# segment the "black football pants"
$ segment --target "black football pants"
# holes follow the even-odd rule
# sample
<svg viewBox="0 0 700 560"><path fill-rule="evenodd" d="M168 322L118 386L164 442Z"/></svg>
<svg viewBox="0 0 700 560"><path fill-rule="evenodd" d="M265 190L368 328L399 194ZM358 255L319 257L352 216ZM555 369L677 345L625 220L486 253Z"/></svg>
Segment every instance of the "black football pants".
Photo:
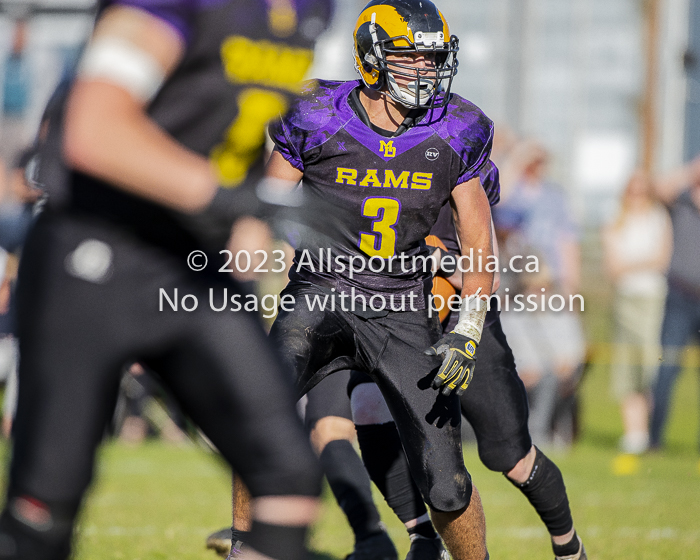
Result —
<svg viewBox="0 0 700 560"><path fill-rule="evenodd" d="M430 386L442 360L423 354L441 336L437 316L429 317L428 311L390 313L384 317L365 319L341 310L310 308L305 297L324 296L328 293L309 283L291 282L283 293L294 296L296 305L293 311L281 311L272 328L270 335L289 364L295 369L301 392L308 391L329 374L347 369L359 369L367 372L380 389L395 420L411 472L425 502L434 510L447 512L456 511L468 505L472 491L471 478L464 465L462 457L459 400L456 395L442 396Z"/></svg>
<svg viewBox="0 0 700 560"><path fill-rule="evenodd" d="M67 518L61 522L70 529L81 499L91 480L96 449L114 410L123 364L138 359L157 371L182 408L202 430L245 482L253 497L284 495L317 495L320 490L320 470L295 409L295 393L290 374L284 371L256 316L246 312L212 311L209 305L209 288L232 295L237 286L225 275L189 272L184 259L142 243L126 231L82 217L47 214L40 217L26 244L21 263L18 292L20 352L19 399L14 429L15 438L8 491L9 514L17 516L12 504L18 503L30 514L35 510L25 504L42 503ZM167 301L159 308L161 288L172 298L177 290L179 311L173 311ZM189 293L199 301L196 311L182 310L182 298ZM91 262L84 242L94 242ZM188 298L185 305L191 309L194 299Z"/></svg>
<svg viewBox="0 0 700 560"><path fill-rule="evenodd" d="M528 403L526 390L517 372L513 355L501 326L500 316L496 316L484 329L476 354L476 364L475 374L468 388L460 397L461 411L465 418L473 428L477 441L479 455L483 463L491 470L499 472L509 472L530 451L532 444L528 428ZM353 371L348 386L348 394L359 384L373 381L362 371Z"/></svg>

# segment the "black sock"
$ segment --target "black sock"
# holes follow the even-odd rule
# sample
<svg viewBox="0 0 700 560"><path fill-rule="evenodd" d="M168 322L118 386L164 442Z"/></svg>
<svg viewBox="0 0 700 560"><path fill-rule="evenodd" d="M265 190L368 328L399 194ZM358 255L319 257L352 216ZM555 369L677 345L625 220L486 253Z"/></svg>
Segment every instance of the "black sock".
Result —
<svg viewBox="0 0 700 560"><path fill-rule="evenodd" d="M360 425L356 427L358 435L358 440L365 466L370 477L384 497L387 503L403 523L419 518L428 512L419 491L412 478L399 437L395 424L391 422L383 424Z"/></svg>
<svg viewBox="0 0 700 560"><path fill-rule="evenodd" d="M345 440L337 440L329 443L324 449L320 456L320 461L327 479L337 501L347 518L353 530L357 542L381 531L379 513L372 499L370 481L362 461L349 441Z"/></svg>
<svg viewBox="0 0 700 560"><path fill-rule="evenodd" d="M536 447L536 455L532 471L527 481L521 484L509 479L525 495L537 512L549 531L550 535L565 535L574 527L567 495L562 475L558 467Z"/></svg>
<svg viewBox="0 0 700 560"><path fill-rule="evenodd" d="M430 520L426 521L418 524L412 528L408 528L408 533L410 537L419 536L428 539L434 539L438 536Z"/></svg>
<svg viewBox="0 0 700 560"><path fill-rule="evenodd" d="M264 555L277 560L306 560L309 556L305 546L307 531L307 526L293 527L267 524L253 520L252 527L247 545L254 550Z"/></svg>
<svg viewBox="0 0 700 560"><path fill-rule="evenodd" d="M232 542L232 546L236 547L237 542L246 543L249 541L250 531L245 531L239 530L232 526L231 530Z"/></svg>
<svg viewBox="0 0 700 560"><path fill-rule="evenodd" d="M574 534L570 542L562 545L558 545L553 543L553 549L555 556L563 557L564 556L570 556L576 554L579 550L580 545L576 531Z"/></svg>
<svg viewBox="0 0 700 560"><path fill-rule="evenodd" d="M73 524L78 508L77 504L52 503L50 506L31 497L11 495L0 518L0 558L30 558L34 560L54 560L67 558L70 554Z"/></svg>

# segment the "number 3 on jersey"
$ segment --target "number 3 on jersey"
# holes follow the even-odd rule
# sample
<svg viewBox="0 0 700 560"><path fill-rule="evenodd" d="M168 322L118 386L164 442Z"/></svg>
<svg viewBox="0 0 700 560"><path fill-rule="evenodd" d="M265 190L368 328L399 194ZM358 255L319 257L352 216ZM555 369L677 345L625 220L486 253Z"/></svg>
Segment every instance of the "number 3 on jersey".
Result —
<svg viewBox="0 0 700 560"><path fill-rule="evenodd" d="M400 203L397 199L378 197L369 197L363 202L362 213L363 217L375 218L372 225L372 233L360 232L359 249L371 257L377 256L386 259L395 255L396 233L393 227L398 221L400 213Z"/></svg>

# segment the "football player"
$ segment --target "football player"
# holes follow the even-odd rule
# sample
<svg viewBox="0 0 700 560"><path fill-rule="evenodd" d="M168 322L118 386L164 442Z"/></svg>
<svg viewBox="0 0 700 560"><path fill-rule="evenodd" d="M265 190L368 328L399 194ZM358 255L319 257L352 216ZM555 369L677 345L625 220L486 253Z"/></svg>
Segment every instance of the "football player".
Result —
<svg viewBox="0 0 700 560"><path fill-rule="evenodd" d="M323 82L274 126L271 134L276 146L266 168L267 177L291 183L304 182L305 207L315 209L307 226L311 232L301 236L285 295L294 297L297 306L291 311L280 310L270 335L296 372L302 392L307 392L330 373L354 367L366 371L378 386L394 418L409 465L422 497L432 510L434 522L454 559L487 558L483 509L462 459L458 394L469 384L486 309L480 298L490 295L494 274L481 270L464 276L460 318L454 330L441 338L438 319L428 307L432 272L425 262L430 254L424 240L446 201L453 205L460 243L487 257L492 254L490 211L487 192L497 188L497 184L482 185L478 174L488 165L494 125L477 107L449 91L456 68L457 38L452 36L441 12L428 0L373 0L362 10L355 29L356 64L362 80L345 82Z"/></svg>
<svg viewBox="0 0 700 560"><path fill-rule="evenodd" d="M29 234L20 266L18 295L20 352L19 393L7 502L0 518L0 559L63 560L69 556L73 525L93 472L95 453L113 411L124 363L138 359L160 373L166 386L244 480L253 497L249 559L305 559L305 530L314 517L320 485L320 469L295 410L293 386L254 313L215 312L207 305L209 290L238 294L241 288L213 261L225 244L235 218L262 207L255 186L267 120L285 110L312 58L313 41L330 16L328 0L262 2L250 0L104 0L100 5L96 26L60 112L52 117L41 157L40 178L49 192L49 204ZM208 257L211 265L196 273Z"/></svg>
<svg viewBox="0 0 700 560"><path fill-rule="evenodd" d="M503 473L510 482L519 488L537 512L550 534L556 560L585 560L587 556L581 540L575 531L563 477L557 466L532 443L528 429L528 408L526 391L517 373L514 358L501 326L499 313L495 305L487 314L481 342L477 351L478 371L468 389L460 397L462 413L475 431L480 459L491 470ZM434 532L424 506L416 497L418 493L411 481L394 422L376 386L366 374L354 371L349 386L361 452L370 476L395 512L405 524L412 539L412 549L420 547L423 555L413 557L427 560L440 558L435 550L440 547L435 540L431 555L427 541L417 540L416 534L428 539ZM443 243L442 266L435 280L445 277L459 289L461 276L456 268L456 258L461 253L449 207L444 207L431 233ZM445 332L452 331L457 321L457 314L451 313L443 322Z"/></svg>
<svg viewBox="0 0 700 560"><path fill-rule="evenodd" d="M359 371L336 373L312 389L306 412L306 424L313 427L312 438L318 450L321 441L327 450L323 466L337 500L346 514L356 536L355 550L349 558L356 560L390 558L392 549L387 536L377 527L368 539L359 528L373 527L372 521L378 520L375 506L363 499L369 489L364 472L352 469L356 456L349 443L355 436L346 429L354 414L360 447L371 477L401 521L406 525L411 541L407 560L441 560L445 554L409 471L394 422L377 388L370 377ZM482 339L476 354L479 373L460 398L462 413L475 431L481 460L490 469L504 474L525 496L535 509L549 531L556 560L586 560L585 550L574 528L563 478L557 466L532 444L528 428L527 394L516 370L513 355L502 329L498 311L494 308L487 313ZM442 264L433 280L433 293L440 285L440 295L445 300L456 291L449 282L461 285L461 275L455 266L460 252L450 208L447 204L441 211L427 241L442 250L438 257ZM459 318L445 306L439 315L445 331L450 332ZM492 205L499 201L495 191L489 199ZM353 412L348 405L347 392L352 396ZM484 175L483 184L494 180ZM496 172L493 167L485 172Z"/></svg>

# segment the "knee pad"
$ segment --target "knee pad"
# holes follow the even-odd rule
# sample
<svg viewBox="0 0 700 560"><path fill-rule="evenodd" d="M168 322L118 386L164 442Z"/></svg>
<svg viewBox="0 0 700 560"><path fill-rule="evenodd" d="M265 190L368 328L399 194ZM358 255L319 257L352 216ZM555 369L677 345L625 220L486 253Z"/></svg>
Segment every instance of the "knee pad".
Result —
<svg viewBox="0 0 700 560"><path fill-rule="evenodd" d="M521 484L514 481L507 477L526 497L537 512L549 531L550 535L559 536L566 534L574 527L565 486L561 472L558 467L536 447L536 455L532 471L527 481Z"/></svg>
<svg viewBox="0 0 700 560"><path fill-rule="evenodd" d="M465 468L463 473L456 473L453 477L445 476L442 483L434 480L432 485L424 493L424 498L428 506L433 510L439 512L453 512L467 508L470 503L473 490L471 478Z"/></svg>
<svg viewBox="0 0 700 560"><path fill-rule="evenodd" d="M63 560L69 557L74 520L78 509L75 505L67 506L63 504L47 504L28 496L10 496L0 519L0 560Z"/></svg>
<svg viewBox="0 0 700 560"><path fill-rule="evenodd" d="M472 492L472 484L470 476L463 464L459 467L448 463L423 466L425 470L417 475L409 471L398 432L394 422L383 424L356 425L358 440L365 465L372 479L385 497L388 503L403 522L416 518L424 513L422 501L432 509L439 512L454 512L469 506Z"/></svg>
<svg viewBox="0 0 700 560"><path fill-rule="evenodd" d="M516 435L508 440L500 441L478 441L478 449L479 457L483 464L491 471L504 473L512 470L523 457L527 455L532 445L528 432L527 438L520 435Z"/></svg>

